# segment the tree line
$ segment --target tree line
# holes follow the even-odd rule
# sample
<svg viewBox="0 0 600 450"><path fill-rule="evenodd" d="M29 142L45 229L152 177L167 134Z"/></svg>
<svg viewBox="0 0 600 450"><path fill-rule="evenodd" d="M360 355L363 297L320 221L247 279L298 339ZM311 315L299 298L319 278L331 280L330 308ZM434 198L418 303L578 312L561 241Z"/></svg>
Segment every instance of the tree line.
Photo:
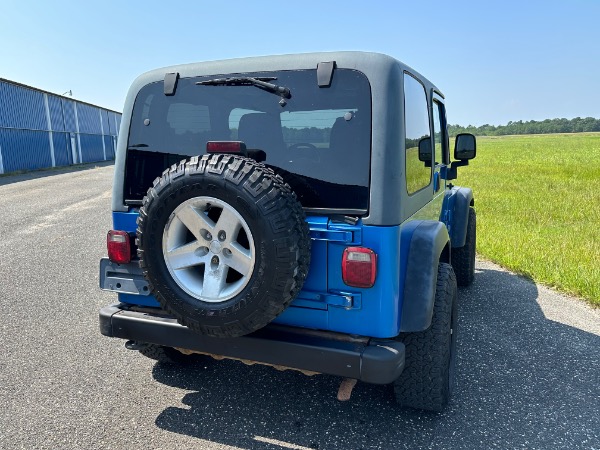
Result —
<svg viewBox="0 0 600 450"><path fill-rule="evenodd" d="M284 127L282 129L285 142L308 142L315 143L319 142L326 143L330 141L331 128L319 128L315 127L295 128Z"/></svg>
<svg viewBox="0 0 600 450"><path fill-rule="evenodd" d="M577 117L573 119L558 118L539 121L509 121L507 125L501 125L497 126L486 124L477 127L470 125L466 127L459 125L448 125L448 132L452 137L459 133L471 133L476 135L485 136L517 135L526 134L578 133L579 132L600 132L600 119L589 117L583 118Z"/></svg>

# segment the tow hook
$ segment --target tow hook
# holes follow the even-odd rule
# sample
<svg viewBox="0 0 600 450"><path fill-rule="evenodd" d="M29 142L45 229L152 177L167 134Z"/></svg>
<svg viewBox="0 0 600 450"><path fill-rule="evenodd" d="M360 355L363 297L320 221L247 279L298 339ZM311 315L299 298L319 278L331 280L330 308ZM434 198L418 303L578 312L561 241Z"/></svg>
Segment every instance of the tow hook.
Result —
<svg viewBox="0 0 600 450"><path fill-rule="evenodd" d="M148 346L148 344L147 343L130 340L126 341L125 346L128 350L134 350L138 351L142 350Z"/></svg>
<svg viewBox="0 0 600 450"><path fill-rule="evenodd" d="M342 380L338 390L337 399L340 401L346 401L350 400L353 388L354 388L358 380L354 379L346 378Z"/></svg>

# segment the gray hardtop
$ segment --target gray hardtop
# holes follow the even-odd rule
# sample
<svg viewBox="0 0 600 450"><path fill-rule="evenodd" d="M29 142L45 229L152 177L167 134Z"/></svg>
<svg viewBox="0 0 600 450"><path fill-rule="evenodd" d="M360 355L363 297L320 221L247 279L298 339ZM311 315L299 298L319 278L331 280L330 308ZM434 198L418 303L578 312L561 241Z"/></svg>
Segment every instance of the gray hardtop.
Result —
<svg viewBox="0 0 600 450"><path fill-rule="evenodd" d="M151 83L163 81L166 74L176 72L181 78L228 75L285 70L305 70L316 69L319 62L335 61L337 68L358 70L368 78L371 88L372 107L371 154L369 214L362 220L365 225L396 225L401 223L426 203L429 192L424 190L408 198L404 182L404 144L405 136L403 124L404 120L402 73L408 72L423 82L429 101L434 91L442 94L431 82L410 67L387 55L376 53L343 51L253 57L194 63L171 66L157 69L144 73L134 80L128 92L124 107L116 154L112 204L113 211L128 211L123 199L123 186L128 135L134 103L140 89Z"/></svg>

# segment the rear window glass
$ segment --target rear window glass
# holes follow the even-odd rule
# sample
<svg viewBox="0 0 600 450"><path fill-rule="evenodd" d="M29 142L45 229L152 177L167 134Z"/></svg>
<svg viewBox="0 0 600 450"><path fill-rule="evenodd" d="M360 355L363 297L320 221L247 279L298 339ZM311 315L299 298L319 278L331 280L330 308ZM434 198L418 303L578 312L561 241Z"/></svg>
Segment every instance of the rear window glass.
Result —
<svg viewBox="0 0 600 450"><path fill-rule="evenodd" d="M166 121L170 129L174 131L176 135L188 133L201 133L211 130L209 111L207 106L203 105L197 105L186 103L175 103L168 106Z"/></svg>
<svg viewBox="0 0 600 450"><path fill-rule="evenodd" d="M149 84L140 90L134 106L128 142L127 172L125 186L125 199L134 201L142 198L154 178L178 158L205 154L207 141L242 140L249 149L260 149L266 153L266 164L278 173L291 185L305 208L346 210L350 212L365 213L368 208L368 193L370 166L371 108L370 86L364 74L354 70L336 69L329 88L318 88L316 70L243 74L247 76L277 78L269 82L291 89L291 97L282 105L279 96L253 86L195 85L199 81L234 76L228 75L180 79L174 96L164 96L162 82Z"/></svg>

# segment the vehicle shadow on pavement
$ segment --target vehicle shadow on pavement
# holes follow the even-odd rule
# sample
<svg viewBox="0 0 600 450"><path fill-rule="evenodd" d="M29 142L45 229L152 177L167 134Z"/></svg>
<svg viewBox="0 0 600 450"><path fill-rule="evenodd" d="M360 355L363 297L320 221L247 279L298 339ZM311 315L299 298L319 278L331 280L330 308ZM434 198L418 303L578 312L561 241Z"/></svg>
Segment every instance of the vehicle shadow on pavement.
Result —
<svg viewBox="0 0 600 450"><path fill-rule="evenodd" d="M358 383L349 402L337 402L336 395L340 378L322 375L308 377L293 371L280 372L265 366L247 366L240 362L207 360L184 371L174 367L154 365L153 376L157 382L191 391L183 397L182 404L166 408L156 419L156 425L165 430L246 449L311 448L315 449L478 448L600 448L600 336L547 319L537 302L538 292L536 285L521 277L499 270L482 270L477 273L474 286L459 291L460 330L457 381L452 402L444 413L436 414L396 408L389 387Z"/></svg>
<svg viewBox="0 0 600 450"><path fill-rule="evenodd" d="M45 169L25 172L4 174L0 176L0 186L7 185L24 181L44 178L67 173L78 172L95 169L99 167L114 165L114 160L110 160L84 164Z"/></svg>

